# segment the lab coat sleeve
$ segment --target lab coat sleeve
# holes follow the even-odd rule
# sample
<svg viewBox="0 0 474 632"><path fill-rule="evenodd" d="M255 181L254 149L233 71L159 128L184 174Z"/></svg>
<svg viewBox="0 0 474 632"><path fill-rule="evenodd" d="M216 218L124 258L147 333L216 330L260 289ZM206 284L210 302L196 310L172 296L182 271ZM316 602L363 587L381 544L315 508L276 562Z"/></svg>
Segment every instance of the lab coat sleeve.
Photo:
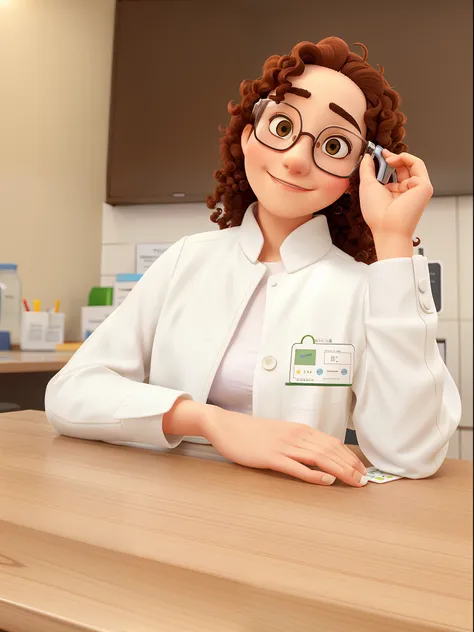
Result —
<svg viewBox="0 0 474 632"><path fill-rule="evenodd" d="M361 450L373 465L384 471L410 478L428 477L437 471L446 457L449 441L458 426L461 416L461 402L457 388L439 353L436 337L438 319L431 292L428 264L425 257L418 256L380 261L369 266L367 290L365 298L365 317L366 345L353 380L353 390L355 397L352 420Z"/></svg>
<svg viewBox="0 0 474 632"><path fill-rule="evenodd" d="M48 384L45 399L45 408L48 419L59 433L78 438L102 440L108 442L133 442L167 448L174 447L180 442L181 437L166 437L162 430L162 415L169 411L180 396L191 399L190 395L173 389L146 383L149 374L152 348L160 312L182 249L185 242L185 238L170 247L147 271L125 300L89 337L66 365Z"/></svg>

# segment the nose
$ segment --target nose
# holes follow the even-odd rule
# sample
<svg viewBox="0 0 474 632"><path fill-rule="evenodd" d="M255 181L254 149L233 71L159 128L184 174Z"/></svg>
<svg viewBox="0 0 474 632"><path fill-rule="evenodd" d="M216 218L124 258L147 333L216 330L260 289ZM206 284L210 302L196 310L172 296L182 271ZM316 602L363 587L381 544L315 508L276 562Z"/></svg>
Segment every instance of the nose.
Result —
<svg viewBox="0 0 474 632"><path fill-rule="evenodd" d="M297 143L283 154L283 165L290 175L304 176L308 174L313 166L312 151L313 141L311 137L305 134L300 137Z"/></svg>

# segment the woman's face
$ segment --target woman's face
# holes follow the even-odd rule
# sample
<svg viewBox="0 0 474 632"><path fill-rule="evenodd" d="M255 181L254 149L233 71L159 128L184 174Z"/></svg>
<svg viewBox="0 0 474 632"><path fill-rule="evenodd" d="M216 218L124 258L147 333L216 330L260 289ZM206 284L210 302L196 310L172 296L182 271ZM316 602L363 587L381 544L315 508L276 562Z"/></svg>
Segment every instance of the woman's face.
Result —
<svg viewBox="0 0 474 632"><path fill-rule="evenodd" d="M339 178L316 167L312 153L313 141L308 135L302 135L294 146L286 151L278 151L262 144L255 136L253 126L247 125L242 134L242 147L245 159L245 168L247 179L259 202L271 214L288 220L309 216L335 202L349 187L349 178ZM308 132L317 137L321 130L329 126L343 127L364 139L367 131L364 121L366 102L365 94L353 81L339 72L320 66L306 66L304 73L299 77L290 77L293 87L305 89L312 94L308 99L288 92L283 102L297 108L301 114L303 132ZM275 117L262 133L273 135L268 137L272 145L275 134L281 136L287 132L284 119ZM342 161L326 154L334 153L334 147L322 142L319 151L325 151L324 160L334 161L335 170L340 167ZM340 107L352 117L357 125L347 120L341 113ZM336 153L342 156L347 149L339 146L336 140ZM279 109L271 103L277 115ZM283 128L277 124L283 121ZM278 143L280 138L275 137Z"/></svg>

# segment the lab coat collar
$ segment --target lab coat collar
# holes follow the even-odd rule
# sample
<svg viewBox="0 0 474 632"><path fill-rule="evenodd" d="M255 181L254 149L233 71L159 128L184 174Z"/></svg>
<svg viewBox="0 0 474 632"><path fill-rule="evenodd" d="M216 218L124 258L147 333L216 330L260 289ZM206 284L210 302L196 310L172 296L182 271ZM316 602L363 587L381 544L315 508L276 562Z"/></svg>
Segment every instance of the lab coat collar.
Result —
<svg viewBox="0 0 474 632"><path fill-rule="evenodd" d="M280 251L283 264L287 273L293 273L309 266L325 256L332 246L332 242L326 217L322 214L317 216L295 229L285 240L281 246ZM256 218L257 201L246 210L240 229L240 242L242 250L248 259L253 263L257 262L264 244L264 238Z"/></svg>

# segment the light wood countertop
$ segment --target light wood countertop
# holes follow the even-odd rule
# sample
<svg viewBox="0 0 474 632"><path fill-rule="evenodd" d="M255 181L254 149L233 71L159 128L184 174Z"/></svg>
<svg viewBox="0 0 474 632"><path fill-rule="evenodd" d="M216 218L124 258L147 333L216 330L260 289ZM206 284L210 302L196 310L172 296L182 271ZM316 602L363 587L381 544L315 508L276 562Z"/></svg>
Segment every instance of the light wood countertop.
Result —
<svg viewBox="0 0 474 632"><path fill-rule="evenodd" d="M0 628L10 632L117 631L144 632L198 631L215 632L432 632L472 630L472 462L448 460L433 478L418 481L404 480L357 489L337 483L328 488L313 486L273 473L252 470L235 465L154 451L58 437L41 412L25 411L0 415Z"/></svg>
<svg viewBox="0 0 474 632"><path fill-rule="evenodd" d="M57 352L53 351L49 352L33 351L0 351L0 373L50 372L55 371L59 371L68 361L72 356L74 352Z"/></svg>

